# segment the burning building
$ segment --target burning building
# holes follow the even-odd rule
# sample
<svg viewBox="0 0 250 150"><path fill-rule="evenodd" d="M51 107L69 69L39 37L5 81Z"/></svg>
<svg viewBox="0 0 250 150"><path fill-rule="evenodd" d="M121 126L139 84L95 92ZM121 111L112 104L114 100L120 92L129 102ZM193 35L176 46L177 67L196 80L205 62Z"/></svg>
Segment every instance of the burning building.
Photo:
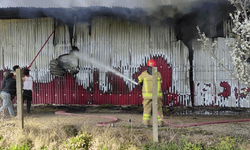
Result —
<svg viewBox="0 0 250 150"><path fill-rule="evenodd" d="M225 24L230 12L234 11L233 6L226 0L220 0L178 1L170 0L163 3L154 2L136 3L132 7L124 5L120 6L114 1L113 6L90 6L86 4L80 5L78 1L67 6L59 7L55 5L36 7L25 7L25 3L19 6L0 8L0 21L1 51L0 71L8 70L17 64L21 67L29 67L34 80L33 103L42 104L93 104L97 105L110 103L117 105L141 105L142 99L140 88L126 79L113 73L108 70L88 61L87 57L97 60L104 66L108 66L132 80L137 80L138 75L145 70L146 62L151 58L156 60L158 71L162 73L163 83L163 104L167 106L211 106L234 107L249 107L248 97L239 95L238 89L243 88L238 81L227 75L226 71L218 67L214 61L201 50L201 43L197 42L198 34L196 25L211 38L218 38L219 43L218 50L218 56L224 57L229 60L229 55L221 49L227 48L223 40L228 31ZM76 48L78 52L78 57L71 55ZM228 60L228 65L233 65ZM52 70L53 67L59 70Z"/></svg>

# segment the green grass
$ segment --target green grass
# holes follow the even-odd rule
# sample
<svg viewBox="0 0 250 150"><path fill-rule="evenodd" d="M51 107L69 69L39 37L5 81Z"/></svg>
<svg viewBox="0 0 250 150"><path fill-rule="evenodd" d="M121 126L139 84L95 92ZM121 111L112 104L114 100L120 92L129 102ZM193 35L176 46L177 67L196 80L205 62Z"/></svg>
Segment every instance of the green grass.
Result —
<svg viewBox="0 0 250 150"><path fill-rule="evenodd" d="M156 143L152 142L145 144L142 146L142 150L183 150L244 150L242 144L244 144L244 140L240 139L242 138L227 137L229 136L225 137L216 139L214 140L218 140L218 143L214 144L216 145L209 146L205 143L197 142L196 143L190 142L183 136L181 141L177 141L166 143L168 142L160 143ZM245 150L247 150L246 148Z"/></svg>

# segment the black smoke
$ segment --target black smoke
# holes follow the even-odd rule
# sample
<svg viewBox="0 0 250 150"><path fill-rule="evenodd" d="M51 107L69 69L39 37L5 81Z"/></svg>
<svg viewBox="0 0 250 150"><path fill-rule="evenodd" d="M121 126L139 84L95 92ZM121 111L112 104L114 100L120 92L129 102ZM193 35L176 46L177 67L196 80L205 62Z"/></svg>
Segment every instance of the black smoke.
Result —
<svg viewBox="0 0 250 150"><path fill-rule="evenodd" d="M135 8L113 7L104 7L100 6L92 7L81 7L59 8L38 8L26 7L4 8L0 8L0 19L23 19L34 18L49 17L53 18L60 23L67 24L70 30L71 39L73 36L73 26L75 22L89 22L91 28L91 18L98 16L106 16L118 19L127 20L133 22L138 22L151 24L153 22L173 25L177 34L177 40L182 40L190 48L190 40L198 37L196 27L198 25L203 33L204 31L208 37L214 37L223 36L222 27L222 21L229 18L229 13L234 11L234 7L226 0L201 0L203 1L186 2L170 5L161 6L149 8ZM210 31L212 27L216 27L217 32L211 33Z"/></svg>

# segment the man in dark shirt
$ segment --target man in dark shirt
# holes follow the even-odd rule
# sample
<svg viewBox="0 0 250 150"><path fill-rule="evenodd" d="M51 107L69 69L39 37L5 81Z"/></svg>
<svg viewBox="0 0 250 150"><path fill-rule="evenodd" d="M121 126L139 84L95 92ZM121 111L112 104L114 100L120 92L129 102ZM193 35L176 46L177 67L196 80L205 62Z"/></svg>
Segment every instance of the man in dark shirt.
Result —
<svg viewBox="0 0 250 150"><path fill-rule="evenodd" d="M12 74L14 73L10 73L7 77L7 79L4 87L1 91L0 95L3 100L3 104L1 108L0 107L0 112L6 108L8 108L8 110L10 114L10 116L14 116L15 115L14 112L12 104L12 98L16 96L16 80L14 75Z"/></svg>
<svg viewBox="0 0 250 150"><path fill-rule="evenodd" d="M1 83L1 86L0 93L1 91L4 87L6 83L7 77L9 73L9 71L5 71L3 74L3 79ZM3 113L1 113L0 112L1 116L5 117L6 115L6 110L4 110ZM0 96L0 101L1 99L0 104L2 107L3 101L1 97Z"/></svg>
<svg viewBox="0 0 250 150"><path fill-rule="evenodd" d="M1 91L3 89L6 83L6 79L7 81L6 77L8 76L9 72L7 71L6 70L3 74L3 79L1 83Z"/></svg>

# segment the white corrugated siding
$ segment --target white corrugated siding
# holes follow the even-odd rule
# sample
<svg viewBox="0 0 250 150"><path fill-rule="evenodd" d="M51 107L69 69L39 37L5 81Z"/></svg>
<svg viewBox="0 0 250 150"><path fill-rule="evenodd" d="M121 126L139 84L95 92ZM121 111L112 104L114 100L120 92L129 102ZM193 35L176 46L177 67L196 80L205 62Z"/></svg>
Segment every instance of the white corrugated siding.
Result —
<svg viewBox="0 0 250 150"><path fill-rule="evenodd" d="M88 24L77 24L76 41L75 45L83 52L113 68L119 68L121 73L132 79L132 75L137 72L140 67L146 65L146 62L152 57L163 57L168 64L173 67L173 85L172 89L176 89L173 92L183 95L190 95L189 80L189 69L190 67L188 59L188 48L180 41L174 42L176 41L173 29L166 25L155 26L153 25L142 24L120 20L116 20L105 17L97 17L92 20L91 37L89 34ZM79 82L86 88L89 82L89 77L93 76L93 74L85 69L90 67L92 65L80 60L80 72L77 76ZM107 70L99 71L99 86L100 90L107 91L109 87L109 83L106 74ZM129 86L132 91L134 85L126 80L124 80Z"/></svg>
<svg viewBox="0 0 250 150"><path fill-rule="evenodd" d="M246 87L228 73L223 67L218 65L219 62L215 61L210 55L204 52L201 48L201 43L193 40L194 56L194 72L195 94L195 106L209 106L211 105L223 107L249 107L249 96L246 96L246 98L239 97L239 89ZM215 54L224 65L231 70L235 70L231 60L226 43L224 38L217 38L218 44L215 50ZM219 84L224 83L229 85L231 89L227 89L232 93L227 97L219 96L225 89ZM210 45L212 42L210 40Z"/></svg>
<svg viewBox="0 0 250 150"><path fill-rule="evenodd" d="M46 40L52 32L54 23L53 19L49 18L43 18L39 19L20 19L4 20L0 20L0 38L2 39L0 44L1 48L2 55L1 56L0 69L12 69L13 66L17 64L22 67L28 67L44 44ZM41 82L47 82L51 76L48 74L49 70L49 61L53 58L54 50L53 42L53 38L50 38L48 42L40 53L31 67L31 73L34 77L34 80L38 80ZM39 71L35 70L39 69Z"/></svg>
<svg viewBox="0 0 250 150"><path fill-rule="evenodd" d="M81 56L86 54L111 67L116 69L127 77L132 78L135 73L139 71L140 67L145 66L147 61L152 57L160 57L164 58L168 65L172 67L172 86L169 91L177 94L181 97L181 101L187 105L191 105L191 101L187 99L185 95L190 95L189 80L188 71L190 67L188 60L188 48L180 41L176 41L174 32L172 28L166 25L151 25L127 21L105 17L95 17L91 23L91 36L89 33L89 23L75 23L74 44L79 48ZM54 21L50 18L44 18L40 19L6 20L0 20L1 43L1 52L4 52L4 67L11 69L14 65L18 64L22 67L29 65L54 29ZM71 48L68 26L58 26L55 31L55 41L53 46L53 37L51 37L31 67L31 74L36 81L44 83L50 82L54 78L50 75L49 68L49 62L60 55L68 53ZM77 83L87 89L93 82L93 68L98 68L87 62L80 61L80 71L77 75ZM104 92L108 91L111 87L106 74L107 70L100 69L99 76L99 89ZM136 86L124 79L124 82L128 85L131 90ZM0 69L4 68L1 60L0 65Z"/></svg>

